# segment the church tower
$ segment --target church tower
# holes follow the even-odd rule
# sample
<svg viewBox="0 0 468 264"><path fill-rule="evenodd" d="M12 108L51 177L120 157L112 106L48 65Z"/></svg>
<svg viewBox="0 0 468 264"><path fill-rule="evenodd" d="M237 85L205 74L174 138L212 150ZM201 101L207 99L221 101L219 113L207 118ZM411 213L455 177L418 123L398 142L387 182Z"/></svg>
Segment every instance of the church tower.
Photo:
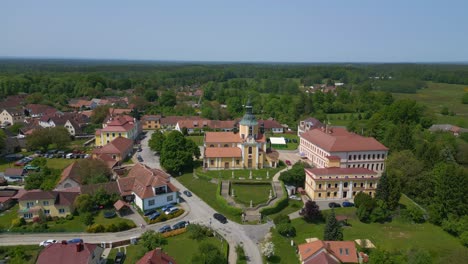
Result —
<svg viewBox="0 0 468 264"><path fill-rule="evenodd" d="M240 137L244 140L248 140L250 138L255 140L258 136L258 123L254 115L253 114L252 107L251 103L249 99L245 107L245 113L242 119L239 124L239 133Z"/></svg>
<svg viewBox="0 0 468 264"><path fill-rule="evenodd" d="M241 147L243 159L243 163L244 168L250 169L254 169L263 168L265 148L264 143L263 144L257 140L263 136L259 134L259 129L258 122L252 111L252 107L251 103L249 99L245 107L245 113L242 119L239 124L239 135L241 138Z"/></svg>

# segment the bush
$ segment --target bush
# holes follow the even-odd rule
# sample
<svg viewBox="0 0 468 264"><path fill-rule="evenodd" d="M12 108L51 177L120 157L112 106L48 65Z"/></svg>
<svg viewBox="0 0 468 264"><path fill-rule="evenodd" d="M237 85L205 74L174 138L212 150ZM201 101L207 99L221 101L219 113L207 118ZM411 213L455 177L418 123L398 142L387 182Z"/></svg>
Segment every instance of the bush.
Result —
<svg viewBox="0 0 468 264"><path fill-rule="evenodd" d="M112 224L109 225L105 227L105 232L115 232L119 231L119 230L118 226L112 223Z"/></svg>
<svg viewBox="0 0 468 264"><path fill-rule="evenodd" d="M189 238L196 240L200 240L204 238L205 237L209 237L213 236L213 231L209 228L208 227L196 224L191 224L187 226L187 231L189 234Z"/></svg>
<svg viewBox="0 0 468 264"><path fill-rule="evenodd" d="M88 226L92 225L94 221L94 218L92 214L88 212L84 213L83 212L82 217L83 223Z"/></svg>
<svg viewBox="0 0 468 264"><path fill-rule="evenodd" d="M296 231L294 227L289 223L281 223L276 226L276 228L279 234L283 236L293 237L296 235Z"/></svg>
<svg viewBox="0 0 468 264"><path fill-rule="evenodd" d="M135 227L136 227L135 223L133 223L133 222L129 224L130 223L123 221L121 221L117 223L118 232L119 231L123 231L131 229Z"/></svg>
<svg viewBox="0 0 468 264"><path fill-rule="evenodd" d="M278 214L280 215L275 216L273 219L274 224L276 225L284 223L290 223L290 220L289 216L282 214Z"/></svg>
<svg viewBox="0 0 468 264"><path fill-rule="evenodd" d="M73 220L74 218L75 217L71 214L70 214L65 217L67 221L68 220Z"/></svg>
<svg viewBox="0 0 468 264"><path fill-rule="evenodd" d="M167 238L169 237L176 236L183 233L187 232L187 229L186 228L183 228L174 230L164 233L163 232L163 237Z"/></svg>
<svg viewBox="0 0 468 264"><path fill-rule="evenodd" d="M86 229L86 232L91 233L98 233L105 232L106 228L101 224L94 224L92 225Z"/></svg>
<svg viewBox="0 0 468 264"><path fill-rule="evenodd" d="M421 223L425 222L424 212L421 209L414 205L410 205L407 209L407 212L410 219L416 223Z"/></svg>
<svg viewBox="0 0 468 264"><path fill-rule="evenodd" d="M460 236L461 243L466 247L468 247L468 231L464 231L466 232L463 232Z"/></svg>
<svg viewBox="0 0 468 264"><path fill-rule="evenodd" d="M17 218L13 220L12 221L12 226L15 227L20 227L26 225L26 222L24 218Z"/></svg>
<svg viewBox="0 0 468 264"><path fill-rule="evenodd" d="M277 202L271 207L268 207L261 210L260 213L263 215L269 215L277 213L284 209L284 208L288 206L289 200L286 194L284 197ZM281 184L283 189L283 193L287 194L287 192L284 186L284 184L282 181Z"/></svg>

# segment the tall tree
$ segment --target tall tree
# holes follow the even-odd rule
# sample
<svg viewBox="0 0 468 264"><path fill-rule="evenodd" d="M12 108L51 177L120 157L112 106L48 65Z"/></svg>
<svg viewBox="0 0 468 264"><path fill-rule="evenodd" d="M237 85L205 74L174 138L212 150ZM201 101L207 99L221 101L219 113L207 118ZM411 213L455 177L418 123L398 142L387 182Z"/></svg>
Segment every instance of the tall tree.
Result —
<svg viewBox="0 0 468 264"><path fill-rule="evenodd" d="M167 244L167 239L162 236L162 234L158 233L153 230L149 230L149 231L144 232L140 238L140 242L138 243L141 243L145 249L149 251L161 246Z"/></svg>
<svg viewBox="0 0 468 264"><path fill-rule="evenodd" d="M385 171L380 178L379 182L377 186L376 194L375 198L383 201L386 205L388 209L393 210L397 207L401 196L401 190L399 182L397 177L392 177L388 175Z"/></svg>
<svg viewBox="0 0 468 264"><path fill-rule="evenodd" d="M308 200L305 204L304 209L304 217L307 221L311 221L318 220L322 218L322 215L318 206L315 201Z"/></svg>
<svg viewBox="0 0 468 264"><path fill-rule="evenodd" d="M161 154L160 153L161 161L161 165L170 173L179 173L185 170L189 170L193 168L193 157L200 154L198 146L195 148L193 142L192 144L190 140L186 140L184 136L180 132L176 131L172 131L167 137L163 144Z"/></svg>
<svg viewBox="0 0 468 264"><path fill-rule="evenodd" d="M342 229L336 218L334 209L333 208L329 214L328 214L324 231L324 240L327 241L341 241L343 240L343 236Z"/></svg>
<svg viewBox="0 0 468 264"><path fill-rule="evenodd" d="M154 151L161 152L166 136L159 130L155 130L151 136L151 138L148 143L150 148Z"/></svg>

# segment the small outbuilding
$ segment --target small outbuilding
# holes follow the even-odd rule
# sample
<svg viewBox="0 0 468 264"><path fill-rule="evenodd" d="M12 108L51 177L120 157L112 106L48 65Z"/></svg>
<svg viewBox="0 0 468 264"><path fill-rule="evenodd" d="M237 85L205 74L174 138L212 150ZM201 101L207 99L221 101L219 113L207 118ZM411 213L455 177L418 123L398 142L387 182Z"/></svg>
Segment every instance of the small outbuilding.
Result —
<svg viewBox="0 0 468 264"><path fill-rule="evenodd" d="M114 203L114 207L121 217L122 216L127 215L131 213L132 211L128 203L125 202L121 200L118 200L118 201Z"/></svg>

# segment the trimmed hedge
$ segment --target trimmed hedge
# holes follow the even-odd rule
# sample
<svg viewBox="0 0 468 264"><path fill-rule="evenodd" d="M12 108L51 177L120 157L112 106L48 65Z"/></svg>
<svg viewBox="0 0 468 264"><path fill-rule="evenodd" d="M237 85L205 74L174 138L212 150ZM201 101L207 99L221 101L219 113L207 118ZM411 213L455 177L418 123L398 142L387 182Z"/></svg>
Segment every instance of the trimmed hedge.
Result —
<svg viewBox="0 0 468 264"><path fill-rule="evenodd" d="M269 215L277 213L284 209L284 208L288 206L289 200L287 195L287 191L285 187L283 182L281 182L282 187L283 189L284 197L277 202L271 207L268 207L261 210L260 213L263 215Z"/></svg>
<svg viewBox="0 0 468 264"><path fill-rule="evenodd" d="M236 181L231 181L231 184L242 185L272 185L271 182L272 181L244 181L234 180Z"/></svg>
<svg viewBox="0 0 468 264"><path fill-rule="evenodd" d="M242 214L242 210L241 208L237 208L229 205L225 199L221 196L221 182L218 182L218 185L216 193L216 200L219 205L220 206L222 207L224 211L226 211L230 214L235 216L239 216Z"/></svg>
<svg viewBox="0 0 468 264"><path fill-rule="evenodd" d="M169 237L176 236L183 233L187 232L187 229L185 228L180 228L182 229L178 229L163 233L162 236L166 238Z"/></svg>
<svg viewBox="0 0 468 264"><path fill-rule="evenodd" d="M183 214L184 212L184 210L180 208L178 211L172 214L167 215L163 212L160 216L153 220L151 220L150 219L149 224L152 224L166 221L177 217Z"/></svg>

